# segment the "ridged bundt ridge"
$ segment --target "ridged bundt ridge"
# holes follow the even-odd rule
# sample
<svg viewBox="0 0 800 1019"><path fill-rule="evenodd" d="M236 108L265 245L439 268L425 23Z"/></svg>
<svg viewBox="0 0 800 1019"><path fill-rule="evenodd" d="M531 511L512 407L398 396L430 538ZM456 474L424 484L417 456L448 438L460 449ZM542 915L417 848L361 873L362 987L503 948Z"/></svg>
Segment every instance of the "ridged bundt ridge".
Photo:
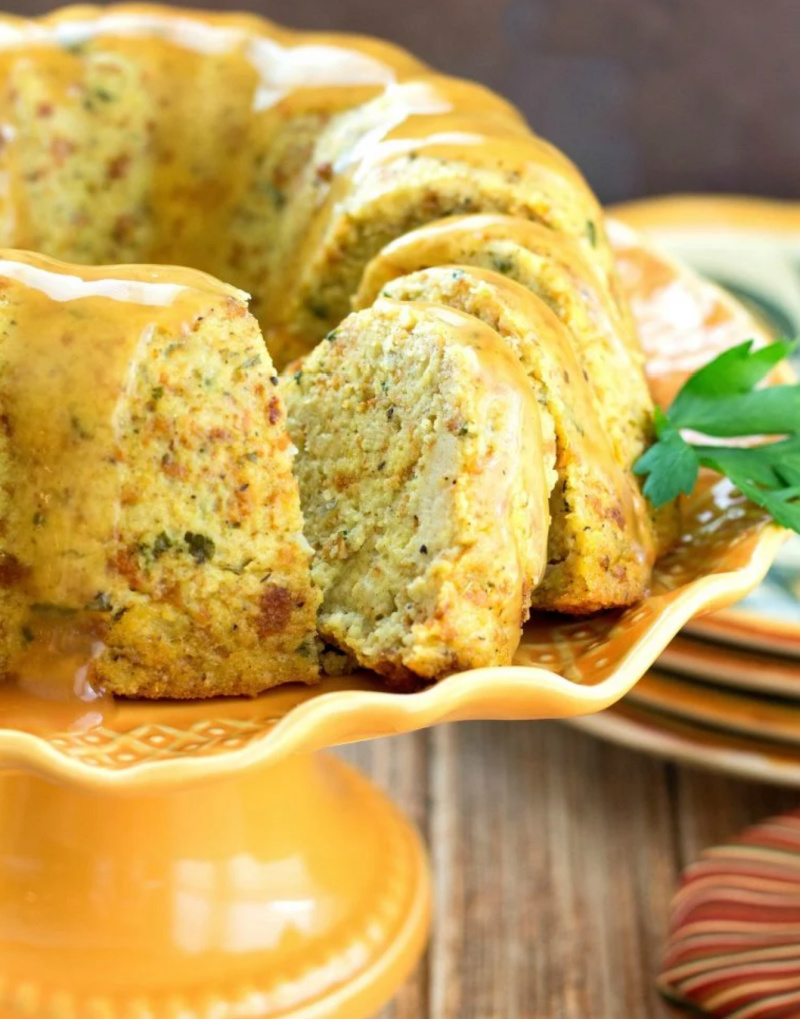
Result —
<svg viewBox="0 0 800 1019"><path fill-rule="evenodd" d="M0 198L0 240L5 246L39 251L66 261L100 264L127 262L193 265L248 291L278 365L307 350L346 313L364 265L385 244L411 228L452 213L500 211L540 222L574 238L606 275L613 266L597 202L571 162L531 133L513 107L479 85L435 74L403 51L371 39L284 31L259 18L125 5L107 8L75 7L34 21L5 17L0 24L0 121L4 126L0 164L5 189Z"/></svg>

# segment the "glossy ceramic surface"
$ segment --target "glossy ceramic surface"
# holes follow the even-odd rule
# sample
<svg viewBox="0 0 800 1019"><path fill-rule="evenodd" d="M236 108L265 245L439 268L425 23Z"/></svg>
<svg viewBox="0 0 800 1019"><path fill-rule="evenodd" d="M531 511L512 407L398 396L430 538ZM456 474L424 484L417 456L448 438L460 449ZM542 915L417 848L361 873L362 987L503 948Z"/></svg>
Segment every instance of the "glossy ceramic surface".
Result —
<svg viewBox="0 0 800 1019"><path fill-rule="evenodd" d="M664 995L705 1015L731 1019L775 1019L796 1016L800 1007L800 949L798 942L800 907L800 812L794 811L762 822L745 830L725 845L708 848L682 875L681 887L671 903L668 939L658 985Z"/></svg>
<svg viewBox="0 0 800 1019"><path fill-rule="evenodd" d="M687 631L701 638L727 645L800 659L800 636L798 632L798 624L780 614L792 615L794 611L793 595L774 581L780 570L772 569L759 587L744 599L746 607L724 610L706 618L692 620L687 626Z"/></svg>
<svg viewBox="0 0 800 1019"><path fill-rule="evenodd" d="M630 703L680 719L710 727L725 733L742 734L766 740L779 741L800 750L800 706L797 702L741 691L723 690L714 685L676 676L658 669L652 669L645 675L627 696Z"/></svg>
<svg viewBox="0 0 800 1019"><path fill-rule="evenodd" d="M796 660L697 639L684 634L675 638L660 656L658 664L670 672L709 682L716 686L743 689L749 692L800 700L800 665Z"/></svg>
<svg viewBox="0 0 800 1019"><path fill-rule="evenodd" d="M625 701L596 717L575 720L574 724L601 737L643 751L747 777L800 786L800 715L795 704L800 692L800 601L800 539L792 537L781 549L765 581L742 602L723 611L694 618L687 627L688 634L671 642L658 661L674 675L656 671L645 676ZM615 216L725 288L755 316L761 328L772 335L800 336L800 205L747 199L690 197L639 202L615 209ZM698 331L721 319L734 323L729 305L724 315L703 313L685 303L682 323L686 350L692 351ZM657 322L650 334L654 341L664 330Z"/></svg>
<svg viewBox="0 0 800 1019"><path fill-rule="evenodd" d="M571 720L570 725L594 736L643 753L744 778L800 788L800 749L780 743L717 730L688 720L666 715L624 700L601 713Z"/></svg>
<svg viewBox="0 0 800 1019"><path fill-rule="evenodd" d="M427 937L430 895L427 865L416 833L387 800L344 763L321 755L294 757L265 772L256 770L198 787L115 796L30 775L0 773L0 1015L5 1019L310 1019L352 1019L373 1014L407 976Z"/></svg>
<svg viewBox="0 0 800 1019"><path fill-rule="evenodd" d="M693 196L636 202L614 209L615 216L653 240L660 248L686 262L708 278L718 282L736 297L771 334L792 338L800 336L800 204L753 199ZM800 657L800 538L794 537L782 550L763 584L734 608L691 622L690 630L706 638Z"/></svg>
<svg viewBox="0 0 800 1019"><path fill-rule="evenodd" d="M247 767L280 761L291 753L314 751L338 743L382 736L443 722L475 718L562 718L603 709L618 700L643 674L677 632L695 613L724 605L746 593L764 575L784 535L767 524L763 515L721 483L696 495L686 507L684 534L676 549L658 564L649 599L630 609L582 620L539 616L528 626L514 667L480 670L454 675L417 695L388 694L367 674L327 680L315 688L282 687L253 700L222 700L203 703L119 702L105 714L71 731L41 731L36 716L22 721L26 728L0 730L0 753L6 763L96 787L143 788L232 773Z"/></svg>

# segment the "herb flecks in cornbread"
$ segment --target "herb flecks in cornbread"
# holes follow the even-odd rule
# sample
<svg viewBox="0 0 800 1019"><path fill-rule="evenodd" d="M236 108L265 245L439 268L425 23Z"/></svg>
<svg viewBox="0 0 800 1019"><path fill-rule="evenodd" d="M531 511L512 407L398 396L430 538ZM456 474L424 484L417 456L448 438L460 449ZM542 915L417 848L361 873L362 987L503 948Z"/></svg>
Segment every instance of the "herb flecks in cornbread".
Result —
<svg viewBox="0 0 800 1019"><path fill-rule="evenodd" d="M288 376L284 384L308 536L316 551L312 574L324 593L318 623L322 637L396 683L409 684L416 676L432 679L454 670L511 663L534 588L544 574L549 513L547 504L555 450L542 438L537 404L520 364L494 332L474 317L444 308L379 300L372 309L352 315L306 359L299 380Z"/></svg>
<svg viewBox="0 0 800 1019"><path fill-rule="evenodd" d="M191 697L258 692L280 682L316 679L315 618L318 596L312 583L284 410L260 331L238 292L192 270L148 268L83 269L17 253L0 253L0 402L3 424L0 470L14 494L4 504L2 546L3 653L6 671L24 671L32 637L53 629L55 612L68 628L80 629L88 613L97 649L88 665L91 681L125 695Z"/></svg>

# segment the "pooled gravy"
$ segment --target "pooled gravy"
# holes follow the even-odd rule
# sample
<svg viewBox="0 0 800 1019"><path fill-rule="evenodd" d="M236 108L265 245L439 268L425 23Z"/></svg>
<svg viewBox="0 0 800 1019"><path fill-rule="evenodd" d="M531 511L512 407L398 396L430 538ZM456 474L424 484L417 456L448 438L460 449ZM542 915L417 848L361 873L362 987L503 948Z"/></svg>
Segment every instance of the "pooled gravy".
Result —
<svg viewBox="0 0 800 1019"><path fill-rule="evenodd" d="M46 736L56 732L79 732L106 723L115 711L114 697L93 688L89 679L89 663L104 649L103 638L105 624L99 613L56 613L43 611L31 613L31 622L26 628L29 643L9 659L6 680L0 683L0 726Z"/></svg>

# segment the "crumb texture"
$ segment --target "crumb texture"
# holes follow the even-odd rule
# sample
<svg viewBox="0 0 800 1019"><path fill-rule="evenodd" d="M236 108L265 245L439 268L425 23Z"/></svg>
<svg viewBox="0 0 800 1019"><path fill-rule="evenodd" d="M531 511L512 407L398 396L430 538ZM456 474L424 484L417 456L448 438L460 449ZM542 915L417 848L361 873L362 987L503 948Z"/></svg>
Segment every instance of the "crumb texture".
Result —
<svg viewBox="0 0 800 1019"><path fill-rule="evenodd" d="M166 271L159 283L137 279L135 269L97 280L75 278L76 268L19 256L0 261L0 398L5 426L2 471L8 493L4 523L5 596L14 607L14 623L6 634L5 657L23 661L26 646L49 627L80 627L90 614L104 649L92 661L92 675L99 684L124 695L188 697L257 692L278 682L314 680L316 672L315 611L318 598L309 575L310 550L305 539L278 381L256 324L235 292L207 285L200 274ZM169 294L168 305L149 304Z"/></svg>
<svg viewBox="0 0 800 1019"><path fill-rule="evenodd" d="M316 550L313 576L325 594L318 621L324 638L354 654L360 662L400 682L412 673L429 679L456 669L511 663L533 590L544 572L549 514L547 505L553 450L543 444L537 405L520 365L495 333L474 317L428 305L379 300L371 310L352 314L285 382L290 432L298 448L297 467L309 539Z"/></svg>

